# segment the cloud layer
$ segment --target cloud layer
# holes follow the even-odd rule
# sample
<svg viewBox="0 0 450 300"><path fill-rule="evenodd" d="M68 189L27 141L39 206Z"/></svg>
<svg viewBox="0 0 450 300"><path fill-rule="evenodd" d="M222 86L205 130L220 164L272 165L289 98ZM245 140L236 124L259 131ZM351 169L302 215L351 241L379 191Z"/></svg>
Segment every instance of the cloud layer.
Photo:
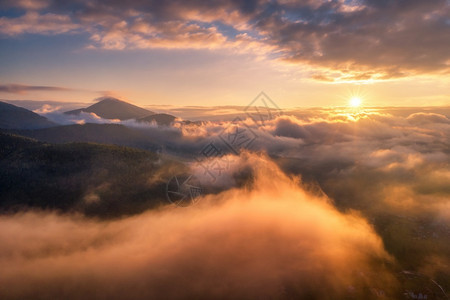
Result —
<svg viewBox="0 0 450 300"><path fill-rule="evenodd" d="M141 1L137 0L124 2L116 1L105 4L99 1L88 1L75 0L63 2L30 0L26 1L3 1L0 7L7 8L15 7L24 10L24 15L11 17L6 15L0 18L1 32L6 35L13 36L26 33L53 34L87 32L90 36L89 48L117 49L176 48L233 49L237 51L246 51L300 65L308 65L315 80L331 81L378 80L428 74L448 74L450 66L450 24L448 19L450 4L445 0L423 1L419 0L409 1L398 0L386 1L359 0L351 1L336 0L328 1L290 1L286 0L272 1L261 0L239 1Z"/></svg>
<svg viewBox="0 0 450 300"><path fill-rule="evenodd" d="M70 295L83 297L94 291L101 291L99 297L125 297L121 290L136 291L136 297L160 297L162 289L170 299L184 296L213 298L219 295L230 298L247 298L268 295L275 297L305 297L314 298L339 297L374 298L381 295L398 298L399 286L408 286L396 276L403 270L418 272L440 284L445 291L449 289L450 218L449 212L450 180L450 108L383 108L312 109L287 111L281 116L253 120L242 113L237 118L230 118L230 108L217 108L225 117L208 121L204 110L191 108L202 115L205 121L200 123L177 122L169 127L144 126L128 130L138 134L141 148L155 142L165 157L179 158L191 167L191 171L202 183L204 193L197 205L176 209L170 206L122 220L100 222L72 216L57 216L51 213L28 213L1 217L3 232L0 238L0 256L7 267L0 271L0 280L6 280L8 289L0 290L0 294L13 298L22 298L32 294L42 294L52 298ZM247 143L249 135L255 139ZM214 149L221 151L214 156Z"/></svg>
<svg viewBox="0 0 450 300"><path fill-rule="evenodd" d="M0 241L1 280L0 297L9 299L30 298L40 299L55 298L76 299L94 296L103 299L196 298L200 299L221 298L335 298L356 297L375 298L378 292L393 296L396 291L396 280L382 263L393 264L392 258L383 250L382 243L373 230L361 217L353 213L343 214L338 212L325 197L314 196L303 189L297 180L288 179L267 157L243 154L241 158L254 168L254 181L245 187L204 197L198 205L182 209L170 207L121 220L99 222L78 217L59 216L49 213L32 212L0 217L1 228Z"/></svg>

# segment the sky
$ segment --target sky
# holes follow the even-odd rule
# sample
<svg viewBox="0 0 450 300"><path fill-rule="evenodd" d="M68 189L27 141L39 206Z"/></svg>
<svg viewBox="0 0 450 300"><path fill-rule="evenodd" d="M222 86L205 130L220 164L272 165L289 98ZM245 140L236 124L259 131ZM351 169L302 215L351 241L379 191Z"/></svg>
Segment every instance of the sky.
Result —
<svg viewBox="0 0 450 300"><path fill-rule="evenodd" d="M194 106L248 105L262 90L282 108L346 106L354 95L360 97L364 106L449 106L450 100L450 0L285 0L217 1L203 0L131 1L41 0L0 0L0 100L34 100L80 102L88 103L101 96L113 96L141 106L156 105Z"/></svg>
<svg viewBox="0 0 450 300"><path fill-rule="evenodd" d="M450 289L450 0L97 0L0 0L0 100L23 106L55 123L53 128L13 130L38 142L0 132L1 143L10 143L1 162L10 189L0 189L0 229L0 299L179 299L263 299L399 299L426 292L433 300ZM177 117L169 126L137 120L106 119L88 110L75 115L61 113L105 98L115 97L157 112L167 112ZM178 207L169 192L187 197L187 207ZM261 98L269 104L266 110L258 108ZM180 186L177 179L188 177Z"/></svg>

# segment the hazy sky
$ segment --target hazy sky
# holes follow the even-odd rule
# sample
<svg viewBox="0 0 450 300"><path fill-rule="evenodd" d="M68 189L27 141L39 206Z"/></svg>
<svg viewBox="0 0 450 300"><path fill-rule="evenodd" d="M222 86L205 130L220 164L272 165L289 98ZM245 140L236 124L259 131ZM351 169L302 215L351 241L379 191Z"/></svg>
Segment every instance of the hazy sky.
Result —
<svg viewBox="0 0 450 300"><path fill-rule="evenodd" d="M82 0L54 1L48 0L0 0L0 99L50 100L88 102L97 97L111 95L141 105L246 105L263 90L281 107L324 106L342 106L347 104L352 95L359 94L365 106L411 106L450 105L450 0L298 0L256 0L248 1L226 0L221 1L201 0L184 1L180 0L155 1L131 0L92 1Z"/></svg>

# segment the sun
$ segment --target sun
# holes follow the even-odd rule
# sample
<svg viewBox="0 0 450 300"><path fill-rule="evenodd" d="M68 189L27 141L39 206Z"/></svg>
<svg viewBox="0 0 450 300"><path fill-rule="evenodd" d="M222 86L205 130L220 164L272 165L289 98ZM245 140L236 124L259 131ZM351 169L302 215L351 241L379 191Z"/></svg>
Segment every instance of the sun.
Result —
<svg viewBox="0 0 450 300"><path fill-rule="evenodd" d="M361 106L362 101L360 97L356 96L355 96L351 98L350 97L349 104L352 107L357 107Z"/></svg>

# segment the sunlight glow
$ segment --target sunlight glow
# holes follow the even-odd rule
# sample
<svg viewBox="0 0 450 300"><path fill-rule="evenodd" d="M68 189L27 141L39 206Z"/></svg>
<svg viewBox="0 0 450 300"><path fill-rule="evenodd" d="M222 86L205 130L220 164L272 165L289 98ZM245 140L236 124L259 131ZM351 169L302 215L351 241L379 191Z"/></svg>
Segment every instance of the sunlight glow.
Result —
<svg viewBox="0 0 450 300"><path fill-rule="evenodd" d="M352 107L357 107L361 106L362 101L360 97L355 96L350 99L349 104Z"/></svg>

